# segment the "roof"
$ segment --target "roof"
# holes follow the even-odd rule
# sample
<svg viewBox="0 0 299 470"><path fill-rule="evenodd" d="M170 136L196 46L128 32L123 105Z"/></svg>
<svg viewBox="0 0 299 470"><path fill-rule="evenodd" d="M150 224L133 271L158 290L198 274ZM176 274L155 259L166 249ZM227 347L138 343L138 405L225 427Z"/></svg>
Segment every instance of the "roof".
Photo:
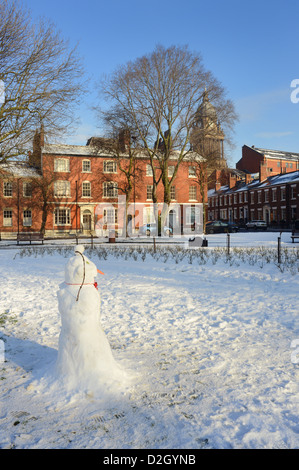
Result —
<svg viewBox="0 0 299 470"><path fill-rule="evenodd" d="M296 161L299 160L299 153L285 151L277 150L265 149L261 148L257 148L253 146L252 149L268 158L287 160L292 160Z"/></svg>
<svg viewBox="0 0 299 470"><path fill-rule="evenodd" d="M64 156L87 156L85 157L98 156L98 157L109 156L111 159L114 155L106 149L99 149L91 145L79 146L81 145L55 144L45 144L42 148L42 155L46 154ZM205 161L203 157L198 154L194 152L188 152L183 160L196 161ZM148 158L148 155L145 150L141 149L136 156L138 158ZM170 159L174 160L178 158L181 152L178 151L173 151L171 155ZM123 155L125 158L129 155L125 153Z"/></svg>
<svg viewBox="0 0 299 470"><path fill-rule="evenodd" d="M255 179L247 184L243 181L244 182L239 182L239 185L234 187L230 189L228 185L220 187L219 190L212 189L208 191L208 197L224 194L232 194L238 192L268 187L285 184L298 183L299 181L299 170L287 173L285 173L268 177L267 179L261 182L259 179Z"/></svg>
<svg viewBox="0 0 299 470"><path fill-rule="evenodd" d="M89 156L93 153L91 147L89 146L85 146L61 144L45 144L42 149L42 154L64 155L71 156Z"/></svg>
<svg viewBox="0 0 299 470"><path fill-rule="evenodd" d="M37 169L25 162L15 161L7 161L9 162L2 163L0 166L0 170L2 170L8 173L9 173L15 177L31 178L34 177L41 177L41 175L38 171Z"/></svg>

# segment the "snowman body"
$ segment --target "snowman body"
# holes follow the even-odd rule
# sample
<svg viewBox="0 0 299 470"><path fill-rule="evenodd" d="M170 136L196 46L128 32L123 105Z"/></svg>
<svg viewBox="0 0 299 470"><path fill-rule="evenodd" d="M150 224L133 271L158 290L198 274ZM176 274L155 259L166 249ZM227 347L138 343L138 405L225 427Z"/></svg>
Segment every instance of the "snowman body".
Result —
<svg viewBox="0 0 299 470"><path fill-rule="evenodd" d="M58 292L58 305L61 318L61 329L59 340L58 356L56 366L58 374L72 387L84 388L90 390L100 386L124 379L125 375L114 359L109 343L100 323L100 295L94 284L97 271L96 265L83 254L84 247L79 245L75 250L75 255L68 262L65 269L65 281Z"/></svg>

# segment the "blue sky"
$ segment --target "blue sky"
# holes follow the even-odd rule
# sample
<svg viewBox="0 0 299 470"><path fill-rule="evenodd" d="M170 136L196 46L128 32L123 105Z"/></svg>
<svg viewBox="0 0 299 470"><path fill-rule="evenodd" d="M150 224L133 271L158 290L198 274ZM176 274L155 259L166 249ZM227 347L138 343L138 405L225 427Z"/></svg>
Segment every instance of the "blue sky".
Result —
<svg viewBox="0 0 299 470"><path fill-rule="evenodd" d="M235 147L228 157L232 167L241 157L242 145L299 152L299 103L291 102L291 82L299 77L298 47L299 43L299 0L252 0L248 2L238 0L183 0L154 0L148 1L138 0L50 0L23 0L23 4L31 9L33 19L42 16L54 22L64 37L73 45L79 43L79 51L83 58L86 71L94 81L103 74L112 72L117 66L152 51L158 43L166 46L187 44L191 50L199 52L207 69L211 70L227 91L227 97L234 102L240 121L235 125L234 139ZM85 145L87 138L100 133L97 127L96 118L90 108L95 94L93 89L82 101L81 124L77 133L67 142Z"/></svg>

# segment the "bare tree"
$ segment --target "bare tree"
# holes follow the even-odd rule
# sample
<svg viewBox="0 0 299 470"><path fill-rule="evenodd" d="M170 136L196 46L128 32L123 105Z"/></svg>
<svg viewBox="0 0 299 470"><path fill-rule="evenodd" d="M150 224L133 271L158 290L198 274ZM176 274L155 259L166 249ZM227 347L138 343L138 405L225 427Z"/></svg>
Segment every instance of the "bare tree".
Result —
<svg viewBox="0 0 299 470"><path fill-rule="evenodd" d="M37 24L33 24L28 11L21 7L17 0L2 0L0 6L0 83L4 84L4 98L0 102L0 162L24 153L27 145L32 139L34 131L42 125L47 135L52 137L66 131L74 122L74 107L78 102L80 95L84 91L83 70L75 48L70 49L67 41L61 38L54 25L45 20L40 20Z"/></svg>
<svg viewBox="0 0 299 470"><path fill-rule="evenodd" d="M190 144L191 132L195 125L197 112L206 91L212 96L216 109L220 111L229 107L233 112L233 106L231 102L225 99L225 93L223 88L210 72L205 69L199 54L190 52L186 46L164 48L159 44L153 52L126 64L115 70L109 77L105 77L101 84L101 93L107 100L110 106L108 111L103 111L104 117L107 113L122 110L134 124L140 142L143 148L147 153L153 169L158 166L162 183L164 187L164 201L168 206L171 200L170 189L182 161L196 151L196 146ZM168 177L168 167L170 159L175 159L176 163L172 178ZM226 119L231 124L234 118L234 113L226 114Z"/></svg>

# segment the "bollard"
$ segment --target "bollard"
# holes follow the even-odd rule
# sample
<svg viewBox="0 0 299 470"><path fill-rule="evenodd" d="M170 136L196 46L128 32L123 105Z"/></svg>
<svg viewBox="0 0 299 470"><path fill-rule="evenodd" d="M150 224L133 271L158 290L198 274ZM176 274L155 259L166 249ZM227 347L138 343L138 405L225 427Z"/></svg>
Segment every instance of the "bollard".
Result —
<svg viewBox="0 0 299 470"><path fill-rule="evenodd" d="M281 237L278 237L278 262L280 265L281 261Z"/></svg>
<svg viewBox="0 0 299 470"><path fill-rule="evenodd" d="M227 253L229 256L230 252L230 235L231 234L227 233Z"/></svg>

